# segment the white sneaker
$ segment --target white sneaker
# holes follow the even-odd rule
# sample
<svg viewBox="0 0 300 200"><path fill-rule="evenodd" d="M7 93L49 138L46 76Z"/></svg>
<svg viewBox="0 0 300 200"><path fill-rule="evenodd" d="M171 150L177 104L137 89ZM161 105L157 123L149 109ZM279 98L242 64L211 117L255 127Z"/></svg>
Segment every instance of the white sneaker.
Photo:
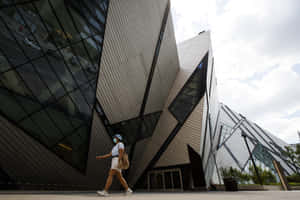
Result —
<svg viewBox="0 0 300 200"><path fill-rule="evenodd" d="M97 194L100 196L108 196L108 192L104 190L102 191L97 191Z"/></svg>
<svg viewBox="0 0 300 200"><path fill-rule="evenodd" d="M128 188L125 194L128 195L130 195L134 192L129 188Z"/></svg>

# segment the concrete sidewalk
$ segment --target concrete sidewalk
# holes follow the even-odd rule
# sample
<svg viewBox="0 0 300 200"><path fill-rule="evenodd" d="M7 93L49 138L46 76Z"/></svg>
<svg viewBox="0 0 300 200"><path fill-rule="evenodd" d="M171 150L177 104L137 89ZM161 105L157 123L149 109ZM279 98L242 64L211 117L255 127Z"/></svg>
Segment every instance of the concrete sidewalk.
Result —
<svg viewBox="0 0 300 200"><path fill-rule="evenodd" d="M289 192L281 191L252 191L250 192L216 192L184 193L136 193L130 196L125 196L122 194L113 194L108 197L100 197L95 194L97 193L87 193L65 194L0 194L0 200L92 200L107 199L122 200L126 199L133 200L164 200L168 199L175 200L300 200L300 191L287 191Z"/></svg>

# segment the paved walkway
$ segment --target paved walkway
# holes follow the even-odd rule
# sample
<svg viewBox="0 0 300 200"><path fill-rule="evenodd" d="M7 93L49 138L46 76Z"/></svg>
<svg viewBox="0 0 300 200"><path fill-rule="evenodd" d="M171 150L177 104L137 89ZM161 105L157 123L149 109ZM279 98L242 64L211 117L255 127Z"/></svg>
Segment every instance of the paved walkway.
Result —
<svg viewBox="0 0 300 200"><path fill-rule="evenodd" d="M111 199L116 200L120 199L137 200L191 200L300 200L300 191L291 191L287 192L281 191L252 191L250 192L212 192L190 193L137 193L130 196L125 196L122 194L113 194L108 197L100 197L95 194L91 193L85 194L81 193L73 194L9 194L0 194L0 200L88 200Z"/></svg>

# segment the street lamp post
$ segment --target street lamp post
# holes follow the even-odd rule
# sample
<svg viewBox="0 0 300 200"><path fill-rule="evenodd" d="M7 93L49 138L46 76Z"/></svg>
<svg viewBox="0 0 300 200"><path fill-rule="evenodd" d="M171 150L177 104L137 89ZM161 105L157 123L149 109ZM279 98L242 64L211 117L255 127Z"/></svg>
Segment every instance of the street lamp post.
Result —
<svg viewBox="0 0 300 200"><path fill-rule="evenodd" d="M252 161L256 174L261 185L263 185L261 178L256 165L251 152L248 144L247 140L246 136L247 137L246 133L242 131L242 137L243 137L249 153L251 161Z"/></svg>

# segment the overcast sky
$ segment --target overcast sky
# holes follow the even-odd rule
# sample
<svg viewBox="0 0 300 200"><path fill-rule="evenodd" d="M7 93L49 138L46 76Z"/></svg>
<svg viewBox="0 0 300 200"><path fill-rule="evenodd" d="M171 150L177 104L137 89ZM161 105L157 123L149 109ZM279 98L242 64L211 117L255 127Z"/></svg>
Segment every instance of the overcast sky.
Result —
<svg viewBox="0 0 300 200"><path fill-rule="evenodd" d="M282 139L290 143L298 142L297 130L300 130L300 0L179 0L171 0L175 31L177 43L195 36L202 30L211 30L214 57L217 75L220 101L226 104L234 110L240 113Z"/></svg>

